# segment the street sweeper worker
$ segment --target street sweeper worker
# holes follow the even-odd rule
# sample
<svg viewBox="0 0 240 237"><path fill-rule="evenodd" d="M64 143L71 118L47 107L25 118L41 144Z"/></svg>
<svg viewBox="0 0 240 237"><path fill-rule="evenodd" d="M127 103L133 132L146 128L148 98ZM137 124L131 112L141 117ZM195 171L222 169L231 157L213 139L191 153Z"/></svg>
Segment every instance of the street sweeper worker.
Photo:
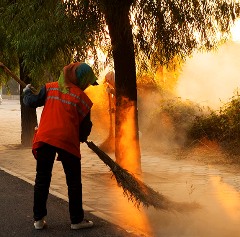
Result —
<svg viewBox="0 0 240 237"><path fill-rule="evenodd" d="M106 87L106 90L108 98L108 104L109 120L110 124L109 129L109 134L107 138L105 140L100 146L101 149L107 152L114 152L115 150L115 126L114 128L115 120L116 102L115 83L115 75L114 71L109 71L105 76L103 83Z"/></svg>
<svg viewBox="0 0 240 237"><path fill-rule="evenodd" d="M30 83L23 89L24 95L23 101L25 105L34 108L44 106L39 124L34 136L32 149L34 157L36 158L36 176L34 188L34 204L33 208L34 220L34 225L35 229L43 229L46 224L45 218L47 214L47 209L46 207L54 161L57 153L57 160L61 161L65 172L68 189L69 209L71 224L71 229L79 229L93 226L93 222L85 219L82 203L81 163L80 142L86 141L91 131L92 125L90 114L93 103L85 93L84 90L91 85L98 85L96 77L92 69L88 64L81 62L75 62L68 65L63 68L63 72L58 81L45 84L38 94L32 94Z"/></svg>
<svg viewBox="0 0 240 237"><path fill-rule="evenodd" d="M106 91L108 94L112 94L113 96L117 95L115 93L115 73L113 71L109 71L111 72L108 72L105 76L103 83L105 84L105 82L107 86Z"/></svg>
<svg viewBox="0 0 240 237"><path fill-rule="evenodd" d="M108 93L109 103L109 111L110 113L114 113L115 111L116 100L115 85L115 75L114 71L109 71L105 76L103 83L106 85L106 92Z"/></svg>
<svg viewBox="0 0 240 237"><path fill-rule="evenodd" d="M104 80L104 84L105 82L107 86L106 90L108 94L109 93L115 96L115 73L113 71L109 71L105 76Z"/></svg>

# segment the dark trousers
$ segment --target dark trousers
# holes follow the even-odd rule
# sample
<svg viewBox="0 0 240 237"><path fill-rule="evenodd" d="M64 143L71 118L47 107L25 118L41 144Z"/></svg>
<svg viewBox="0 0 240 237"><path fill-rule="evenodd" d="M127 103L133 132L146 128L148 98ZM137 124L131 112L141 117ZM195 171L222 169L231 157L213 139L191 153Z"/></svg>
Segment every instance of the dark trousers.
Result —
<svg viewBox="0 0 240 237"><path fill-rule="evenodd" d="M80 159L67 152L63 150L47 144L45 144L37 150L37 157L36 176L34 190L34 207L33 205L34 219L36 221L41 219L47 215L47 202L51 180L52 175L52 171L56 153L58 153L58 158L62 163L66 177L66 180L68 188L69 208L70 218L72 224L76 224L82 221L84 217L84 213L82 205L82 194L81 171L81 164Z"/></svg>

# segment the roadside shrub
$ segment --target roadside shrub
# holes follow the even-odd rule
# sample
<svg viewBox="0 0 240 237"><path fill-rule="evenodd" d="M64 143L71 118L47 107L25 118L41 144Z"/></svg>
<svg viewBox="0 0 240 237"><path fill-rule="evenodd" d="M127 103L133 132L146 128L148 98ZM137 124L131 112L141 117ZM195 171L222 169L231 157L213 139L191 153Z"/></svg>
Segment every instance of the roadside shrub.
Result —
<svg viewBox="0 0 240 237"><path fill-rule="evenodd" d="M169 149L182 147L185 143L186 137L186 132L191 124L192 124L196 116L202 113L200 107L196 104L188 100L184 101L177 97L170 97L166 98L162 97L157 98L154 96L154 102L144 107L151 108L151 111L148 111L140 116L140 130L143 136L142 136L145 142L146 140L148 145L152 147L157 147L160 149ZM145 99L144 101L140 101L140 103L146 103Z"/></svg>
<svg viewBox="0 0 240 237"><path fill-rule="evenodd" d="M228 152L232 154L237 154L240 150L239 146L240 144L240 97L237 91L228 103L224 104L218 111L211 111L210 109L208 114L203 114L199 116L196 116L192 124L189 128L187 135L189 143L195 140L200 140L204 138L212 141L216 141Z"/></svg>

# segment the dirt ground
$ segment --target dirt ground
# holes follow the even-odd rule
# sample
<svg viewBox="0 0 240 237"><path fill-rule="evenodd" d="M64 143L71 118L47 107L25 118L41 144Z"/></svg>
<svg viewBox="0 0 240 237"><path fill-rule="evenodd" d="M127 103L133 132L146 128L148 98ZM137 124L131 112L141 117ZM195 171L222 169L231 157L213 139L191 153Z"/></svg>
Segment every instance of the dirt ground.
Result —
<svg viewBox="0 0 240 237"><path fill-rule="evenodd" d="M122 221L137 225L141 230L151 233L150 236L159 237L236 237L240 237L240 176L238 167L231 165L222 165L224 161L220 155L222 153L216 149L202 149L198 148L189 152L180 153L175 150L164 150L160 147L143 146L142 151L142 159L143 179L147 183L155 190L178 202L197 203L202 207L198 209L193 208L184 210L182 213L174 212L161 211L150 208L140 208L140 211L134 207L125 200L119 199L119 192L113 193L110 186L103 193L98 190L103 189L101 182L107 175L103 169L101 173L97 173L100 168L96 165L92 165L90 158L88 161L88 172L84 175L88 183L97 187L90 190L88 189L84 191L93 195L86 198L86 204L102 213L106 213L110 216L114 214L114 218L121 217L120 212L124 214ZM0 106L0 167L8 165L21 173L21 163L12 157L11 162L1 154L6 154L6 149L10 149L8 154L15 154L11 150L16 144L20 144L20 135L21 131L20 116L20 106L18 101L14 100L5 100ZM99 129L99 122L93 111L93 122L95 126L90 138L99 144L107 134L107 125ZM61 185L52 183L58 192L63 192ZM29 171L30 177L34 177L34 170ZM41 113L41 109L38 109L38 118ZM118 211L118 214L113 213L113 209ZM111 193L110 198L108 193Z"/></svg>

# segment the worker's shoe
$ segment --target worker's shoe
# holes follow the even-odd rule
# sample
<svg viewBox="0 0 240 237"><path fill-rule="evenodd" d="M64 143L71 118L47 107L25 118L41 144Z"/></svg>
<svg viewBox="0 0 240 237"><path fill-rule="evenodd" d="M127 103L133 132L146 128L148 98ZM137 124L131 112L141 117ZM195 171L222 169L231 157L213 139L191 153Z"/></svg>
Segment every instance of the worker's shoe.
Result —
<svg viewBox="0 0 240 237"><path fill-rule="evenodd" d="M81 222L76 224L71 224L71 229L76 230L85 228L89 228L93 226L93 222L85 219Z"/></svg>
<svg viewBox="0 0 240 237"><path fill-rule="evenodd" d="M34 222L34 225L35 229L39 230L43 229L46 225L46 222L43 217L42 219Z"/></svg>

